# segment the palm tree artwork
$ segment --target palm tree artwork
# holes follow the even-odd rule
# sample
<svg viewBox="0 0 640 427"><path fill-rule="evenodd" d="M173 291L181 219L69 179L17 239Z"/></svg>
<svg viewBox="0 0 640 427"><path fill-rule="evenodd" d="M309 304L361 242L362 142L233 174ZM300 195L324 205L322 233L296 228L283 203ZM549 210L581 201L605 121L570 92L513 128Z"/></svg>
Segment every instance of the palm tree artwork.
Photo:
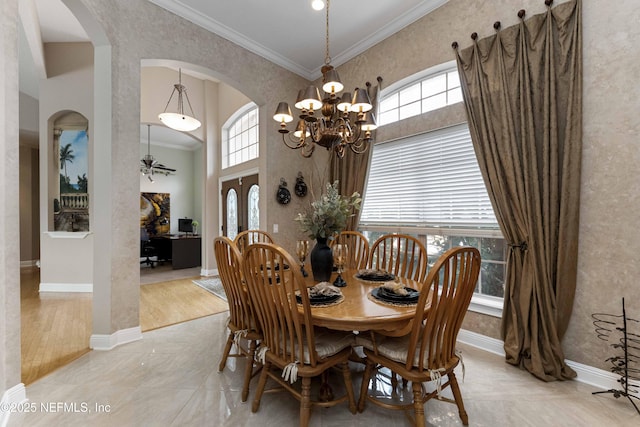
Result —
<svg viewBox="0 0 640 427"><path fill-rule="evenodd" d="M71 148L72 144L68 143L62 147L61 146L60 153L60 167L64 169L65 177L68 182L67 166L67 162L72 163L76 156L73 153L73 149Z"/></svg>

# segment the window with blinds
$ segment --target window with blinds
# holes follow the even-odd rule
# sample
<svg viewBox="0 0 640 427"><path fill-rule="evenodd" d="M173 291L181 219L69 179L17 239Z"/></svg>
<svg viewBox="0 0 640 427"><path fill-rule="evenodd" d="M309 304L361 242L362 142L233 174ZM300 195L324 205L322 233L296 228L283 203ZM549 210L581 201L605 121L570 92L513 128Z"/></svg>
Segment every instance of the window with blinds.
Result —
<svg viewBox="0 0 640 427"><path fill-rule="evenodd" d="M409 225L422 227L483 228L499 228L480 172L467 125L463 124L390 142L376 144L373 149L371 164L360 221L361 226L374 225Z"/></svg>

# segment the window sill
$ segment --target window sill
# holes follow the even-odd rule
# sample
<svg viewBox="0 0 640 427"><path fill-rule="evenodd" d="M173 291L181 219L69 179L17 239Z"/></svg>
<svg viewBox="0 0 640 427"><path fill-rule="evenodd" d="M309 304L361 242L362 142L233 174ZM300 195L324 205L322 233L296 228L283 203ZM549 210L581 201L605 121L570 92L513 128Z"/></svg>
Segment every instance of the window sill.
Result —
<svg viewBox="0 0 640 427"><path fill-rule="evenodd" d="M469 307L469 311L471 311L490 316L495 317L502 318L503 300L500 298L491 297L474 294Z"/></svg>

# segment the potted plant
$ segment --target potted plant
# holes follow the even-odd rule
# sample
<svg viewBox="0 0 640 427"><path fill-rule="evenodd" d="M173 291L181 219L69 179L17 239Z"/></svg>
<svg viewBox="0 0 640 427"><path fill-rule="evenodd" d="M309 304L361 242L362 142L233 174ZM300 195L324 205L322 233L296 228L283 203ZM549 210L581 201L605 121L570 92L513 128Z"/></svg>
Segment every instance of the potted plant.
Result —
<svg viewBox="0 0 640 427"><path fill-rule="evenodd" d="M333 259L331 249L327 244L327 240L332 238L338 233L345 229L349 218L354 215L354 211L360 209L361 201L360 194L356 191L349 197L340 195L338 188L338 180L331 184L327 184L325 193L317 200L312 202L309 210L298 214L295 219L300 225L301 230L311 238L316 240L316 244L310 254L310 260L314 279L318 281L328 281L331 275L333 264Z"/></svg>
<svg viewBox="0 0 640 427"><path fill-rule="evenodd" d="M197 220L193 220L192 223L192 232L195 236L197 233L197 229L199 225L199 222Z"/></svg>

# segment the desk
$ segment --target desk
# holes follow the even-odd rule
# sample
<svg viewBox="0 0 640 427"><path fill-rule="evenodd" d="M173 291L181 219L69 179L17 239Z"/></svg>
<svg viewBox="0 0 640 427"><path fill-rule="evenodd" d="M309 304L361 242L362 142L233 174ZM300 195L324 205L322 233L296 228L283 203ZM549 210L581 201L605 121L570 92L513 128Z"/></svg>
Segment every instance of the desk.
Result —
<svg viewBox="0 0 640 427"><path fill-rule="evenodd" d="M385 305L371 301L368 297L369 292L376 287L382 285L382 282L378 283L365 282L354 277L358 270L345 270L342 276L347 283L346 287L340 288L345 300L336 305L327 307L311 307L311 316L315 325L335 330L350 331L361 331L374 330L388 336L400 336L409 334L415 312L415 305L405 307ZM405 286L420 290L420 283L409 279L397 278ZM316 284L311 275L305 279L309 287ZM331 282L336 278L336 272L332 275ZM425 310L429 307L425 306Z"/></svg>
<svg viewBox="0 0 640 427"><path fill-rule="evenodd" d="M167 235L163 236L153 237L151 240L156 249L158 256L158 260L171 260L173 269L180 269L201 266L201 238L198 236L171 236Z"/></svg>

